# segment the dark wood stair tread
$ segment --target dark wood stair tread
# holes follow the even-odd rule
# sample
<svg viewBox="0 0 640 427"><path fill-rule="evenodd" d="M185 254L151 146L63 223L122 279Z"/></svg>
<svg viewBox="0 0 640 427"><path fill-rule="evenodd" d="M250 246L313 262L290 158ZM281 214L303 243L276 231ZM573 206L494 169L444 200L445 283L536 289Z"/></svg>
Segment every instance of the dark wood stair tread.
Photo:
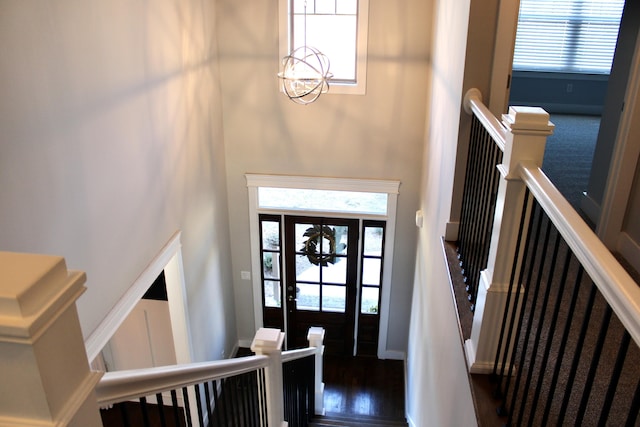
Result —
<svg viewBox="0 0 640 427"><path fill-rule="evenodd" d="M361 415L353 414L355 415L337 414L328 413L327 415L315 417L309 425L311 427L393 427L407 427L407 422L403 419L381 417Z"/></svg>

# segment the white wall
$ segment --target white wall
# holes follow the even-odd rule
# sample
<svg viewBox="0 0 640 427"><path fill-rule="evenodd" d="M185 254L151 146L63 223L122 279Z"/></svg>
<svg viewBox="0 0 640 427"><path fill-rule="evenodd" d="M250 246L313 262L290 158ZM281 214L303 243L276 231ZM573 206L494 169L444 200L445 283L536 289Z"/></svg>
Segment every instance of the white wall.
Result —
<svg viewBox="0 0 640 427"><path fill-rule="evenodd" d="M87 271L88 291L79 299L79 312L84 335L88 336L176 230L182 230L183 258L195 354L197 360L218 358L223 350L230 351L236 341L233 291L231 287L226 184L213 3L202 0L109 0L3 0L0 4L0 86L0 247L4 250L64 255L70 268Z"/></svg>
<svg viewBox="0 0 640 427"><path fill-rule="evenodd" d="M428 123L423 160L420 206L424 213L423 228L419 229L419 236L413 292L407 366L407 414L412 426L471 426L476 424L466 365L441 243L449 217L462 97L470 1L436 0L433 17L435 24L431 74L432 78L427 117Z"/></svg>
<svg viewBox="0 0 640 427"><path fill-rule="evenodd" d="M414 220L418 200L424 125L430 31L430 2L421 0L386 1L372 0L370 4L367 91L366 96L325 94L316 103L306 106L294 104L278 91L277 73L280 61L278 54L278 2L274 0L219 0L220 10L220 53L224 114L224 124L234 280L240 337L249 340L254 334L251 281L240 281L240 270L250 270L248 199L244 174L248 172L356 178L397 179L401 180L395 251L388 350L406 351L410 301L414 267L416 238Z"/></svg>

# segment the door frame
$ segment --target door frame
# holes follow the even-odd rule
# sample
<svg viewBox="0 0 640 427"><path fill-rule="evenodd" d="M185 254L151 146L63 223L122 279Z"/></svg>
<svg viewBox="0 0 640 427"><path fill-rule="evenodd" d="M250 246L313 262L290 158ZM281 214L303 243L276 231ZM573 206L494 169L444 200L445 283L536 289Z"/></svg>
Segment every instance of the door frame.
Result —
<svg viewBox="0 0 640 427"><path fill-rule="evenodd" d="M386 220L386 243L385 247L381 296L380 325L377 356L382 359L402 359L402 355L387 349L387 340L389 324L389 313L392 284L393 260L395 236L395 227L397 212L397 200L399 192L400 180L387 180L296 176L289 176L254 174L244 174L247 181L249 204L249 215L250 241L254 318L256 330L263 326L262 313L261 264L259 234L259 224L258 213L300 215L381 220ZM387 204L386 215L380 215L299 209L295 210L268 209L259 207L258 192L259 187L345 191L383 193L387 194Z"/></svg>
<svg viewBox="0 0 640 427"><path fill-rule="evenodd" d="M600 217L597 225L596 232L605 245L612 251L618 251L636 269L640 271L640 264L636 247L633 242L628 242L629 238L624 236L623 229L632 190L640 152L640 124L635 120L640 111L640 32L637 37L624 102L625 107L622 112L616 137L606 185L600 212Z"/></svg>

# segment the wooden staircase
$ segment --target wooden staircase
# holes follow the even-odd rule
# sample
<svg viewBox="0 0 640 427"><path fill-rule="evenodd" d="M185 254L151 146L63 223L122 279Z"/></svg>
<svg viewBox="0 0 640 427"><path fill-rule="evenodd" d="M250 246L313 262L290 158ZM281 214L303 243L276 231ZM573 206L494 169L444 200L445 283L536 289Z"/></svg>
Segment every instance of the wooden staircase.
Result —
<svg viewBox="0 0 640 427"><path fill-rule="evenodd" d="M351 415L326 413L328 415L315 417L308 427L407 427L408 425L405 419L359 415Z"/></svg>

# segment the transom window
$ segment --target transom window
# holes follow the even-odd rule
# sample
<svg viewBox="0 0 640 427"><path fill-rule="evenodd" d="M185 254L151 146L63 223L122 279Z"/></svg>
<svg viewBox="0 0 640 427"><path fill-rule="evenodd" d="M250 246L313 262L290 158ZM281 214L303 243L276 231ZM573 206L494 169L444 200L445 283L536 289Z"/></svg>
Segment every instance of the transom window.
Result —
<svg viewBox="0 0 640 427"><path fill-rule="evenodd" d="M258 208L288 210L296 210L332 212L361 213L383 215L387 215L387 199L388 195L384 193L306 189L258 187Z"/></svg>
<svg viewBox="0 0 640 427"><path fill-rule="evenodd" d="M341 93L364 94L366 86L366 66L368 15L368 0L280 0L280 58L284 57L295 49L304 45L315 47L328 57L333 78L329 81L330 87L329 93Z"/></svg>
<svg viewBox="0 0 640 427"><path fill-rule="evenodd" d="M574 73L609 74L617 41L618 32L624 0L521 0L514 56L513 69L523 71L540 71Z"/></svg>

